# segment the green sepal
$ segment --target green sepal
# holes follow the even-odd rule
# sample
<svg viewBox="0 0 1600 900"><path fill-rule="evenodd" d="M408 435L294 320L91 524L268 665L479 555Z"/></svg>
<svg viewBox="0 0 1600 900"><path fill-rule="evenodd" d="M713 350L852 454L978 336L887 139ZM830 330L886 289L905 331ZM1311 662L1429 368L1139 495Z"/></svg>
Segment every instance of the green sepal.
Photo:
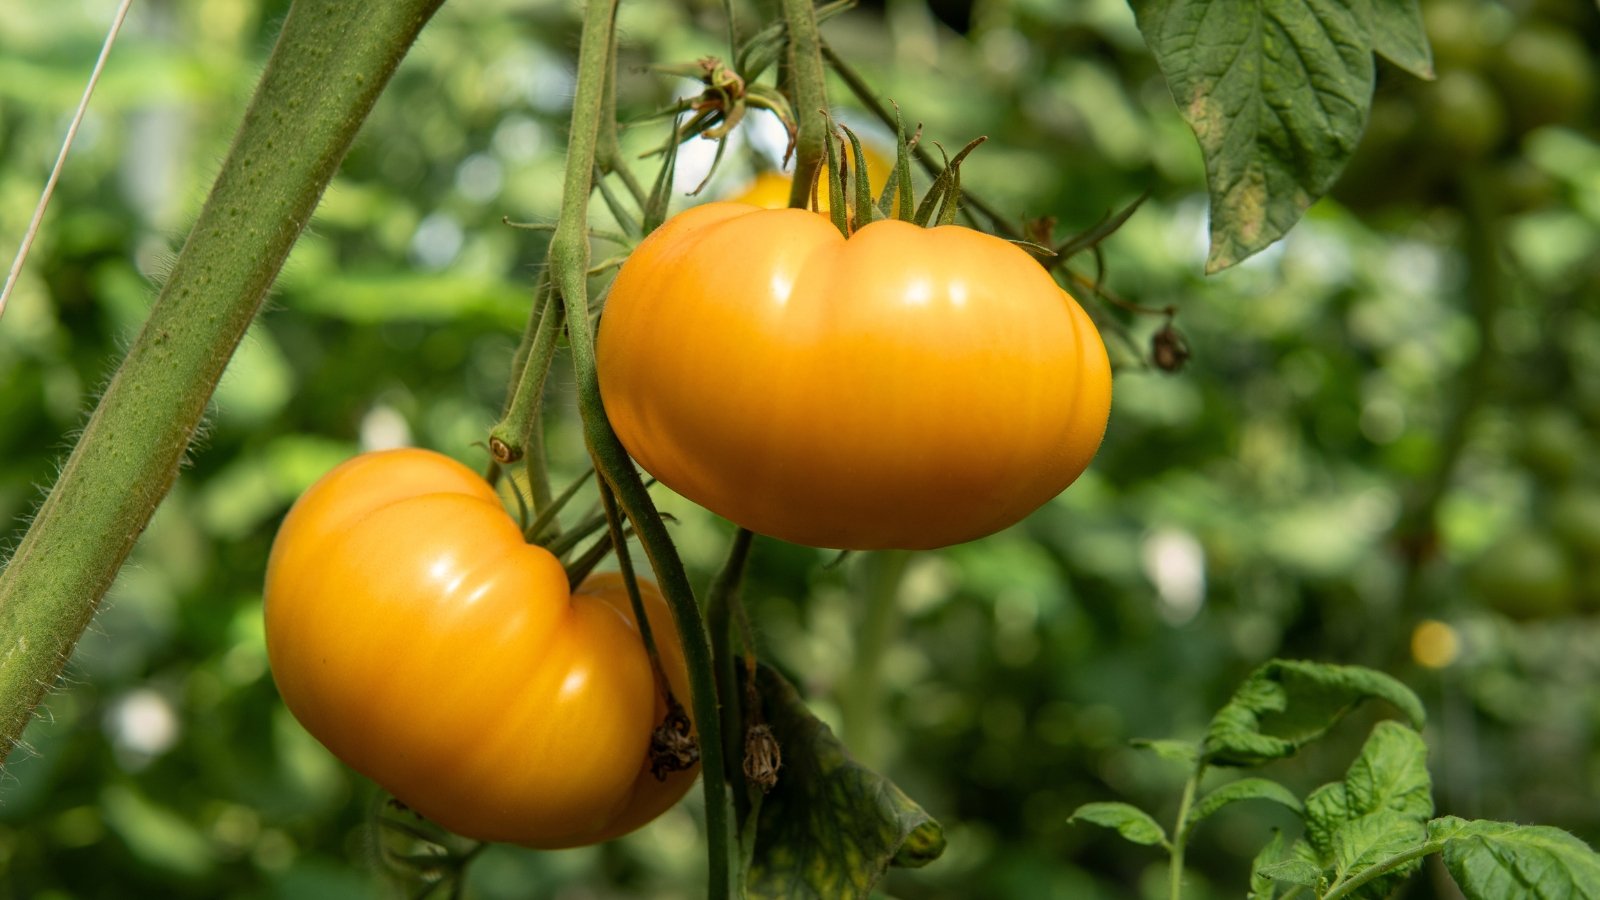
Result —
<svg viewBox="0 0 1600 900"><path fill-rule="evenodd" d="M887 180L878 205L883 216L909 222L913 220L915 203L910 164L910 143L906 136L898 105L894 105L896 135L896 159L893 173Z"/></svg>
<svg viewBox="0 0 1600 900"><path fill-rule="evenodd" d="M959 206L959 167L970 153L987 140L987 136L980 136L967 144L953 159L946 157L944 167L915 213L914 223L926 227L933 218L935 206L940 206L939 225L952 224ZM943 147L935 143L943 157L944 153Z"/></svg>
<svg viewBox="0 0 1600 900"><path fill-rule="evenodd" d="M855 228L861 227L875 220L875 210L872 202L870 181L865 155L860 141L855 133L847 127L840 125L850 144L854 163L854 200Z"/></svg>
<svg viewBox="0 0 1600 900"><path fill-rule="evenodd" d="M823 111L824 118L828 120L829 128L825 140L826 154L825 158L828 171L828 194L830 206L830 217L834 225L846 237L850 235L849 214L845 203L844 174L839 149L835 142L835 137L832 119Z"/></svg>
<svg viewBox="0 0 1600 900"><path fill-rule="evenodd" d="M641 234L648 235L665 221L670 203L671 184L673 184L678 147L684 138L681 128L675 120L673 129L666 145L661 149L665 156L645 206L641 228Z"/></svg>

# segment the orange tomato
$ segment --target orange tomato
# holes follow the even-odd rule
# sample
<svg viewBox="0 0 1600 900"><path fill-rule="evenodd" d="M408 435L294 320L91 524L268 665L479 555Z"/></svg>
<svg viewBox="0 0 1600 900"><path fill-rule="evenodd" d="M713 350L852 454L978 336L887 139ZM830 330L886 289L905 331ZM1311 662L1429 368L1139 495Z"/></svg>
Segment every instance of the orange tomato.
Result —
<svg viewBox="0 0 1600 900"><path fill-rule="evenodd" d="M598 335L599 381L607 412L622 442L639 464L673 490L754 531L813 546L860 549L937 547L981 537L1017 522L1077 478L1097 450L1109 415L1110 371L1104 346L1090 318L1028 254L1003 240L955 225L925 229L895 220L870 223L846 239L824 217L803 210L763 210L737 203L711 203L676 215L639 245L612 285Z"/></svg>
<svg viewBox="0 0 1600 900"><path fill-rule="evenodd" d="M649 821L677 801L695 780L693 769L656 781L647 762L651 734L667 711L619 575L596 575L572 592L561 564L546 549L527 544L492 488L468 468L432 451L405 449L361 455L332 470L304 494L289 513L272 547L265 589L266 639L273 676L290 711L332 753L438 824L465 836L541 848L571 847L611 839ZM678 697L689 697L683 658L672 618L653 585L640 584L666 675Z"/></svg>

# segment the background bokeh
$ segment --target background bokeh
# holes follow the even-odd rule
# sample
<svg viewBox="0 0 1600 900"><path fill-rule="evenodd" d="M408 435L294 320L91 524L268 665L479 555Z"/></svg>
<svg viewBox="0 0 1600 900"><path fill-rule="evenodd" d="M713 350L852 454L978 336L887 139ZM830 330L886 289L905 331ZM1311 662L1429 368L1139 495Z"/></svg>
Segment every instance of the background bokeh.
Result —
<svg viewBox="0 0 1600 900"><path fill-rule="evenodd" d="M1024 523L983 541L934 553L836 556L765 540L757 545L747 595L763 655L788 674L863 760L889 774L947 826L950 850L934 865L885 880L890 897L1031 899L1155 896L1165 875L1157 855L1065 818L1079 802L1123 798L1171 818L1183 774L1127 745L1135 737L1192 737L1250 668L1275 655L1375 666L1425 697L1440 812L1559 825L1600 843L1600 124L1596 110L1600 12L1587 0L1425 0L1441 78L1428 84L1383 67L1369 134L1344 183L1281 243L1234 270L1202 278L1206 209L1201 159L1123 5L1115 0L887 0L844 13L823 29L836 48L947 148L989 135L963 171L967 188L1017 217L1053 216L1067 235L1147 191L1151 199L1104 247L1105 284L1121 298L1176 313L1194 358L1176 375L1149 365L1149 338L1165 321L1090 299L1117 364L1113 417L1101 456L1080 482ZM260 621L262 571L275 526L300 489L357 449L411 441L481 465L546 237L501 221L554 221L579 4L555 0L484 0L446 4L384 96L226 376L192 456L0 781L0 897L383 897L405 892L378 867L368 825L378 792L329 756L283 710L267 670ZM113 56L18 291L0 324L0 543L13 547L95 395L138 326L219 164L287 2L143 0ZM0 22L0 242L19 239L115 3L11 3ZM697 795L652 826L613 845L552 854L495 847L473 864L467 897L691 898L704 876ZM631 0L622 6L623 115L639 120L691 87L643 67L727 52L719 2ZM1192 848L1194 897L1235 896L1278 814L1248 805L1217 815ZM730 526L657 489L691 570L703 583L723 555ZM1370 715L1270 773L1303 791L1337 776L1364 738ZM582 454L563 356L552 379L548 439L559 479L578 473ZM705 194L725 197L771 164L773 140L751 121ZM659 120L629 128L625 143L639 152L662 140ZM711 145L685 147L683 188L698 182ZM1436 873L1413 880L1407 897L1451 897ZM868 121L834 85L846 121Z"/></svg>

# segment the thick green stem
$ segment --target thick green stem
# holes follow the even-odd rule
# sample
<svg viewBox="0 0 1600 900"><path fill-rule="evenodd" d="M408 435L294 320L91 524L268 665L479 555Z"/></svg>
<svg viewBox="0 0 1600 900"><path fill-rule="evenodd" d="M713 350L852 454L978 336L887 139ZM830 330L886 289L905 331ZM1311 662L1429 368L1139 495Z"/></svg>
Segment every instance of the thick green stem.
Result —
<svg viewBox="0 0 1600 900"><path fill-rule="evenodd" d="M882 709L881 661L896 632L899 619L899 588L912 555L906 551L884 551L871 554L862 561L866 580L862 619L858 624L851 669L838 698L843 736L855 756L869 767L882 768L886 765L884 739L887 719Z"/></svg>
<svg viewBox="0 0 1600 900"><path fill-rule="evenodd" d="M550 274L566 312L585 439L599 473L610 486L642 542L680 633L691 686L692 714L701 745L709 850L709 897L730 897L730 867L735 850L724 770L720 721L710 649L704 622L681 561L639 475L608 422L599 392L593 335L588 325L587 271L589 264L587 217L617 0L590 0L585 10L560 218L548 251Z"/></svg>
<svg viewBox="0 0 1600 900"><path fill-rule="evenodd" d="M404 0L370 5L331 0L299 0L292 8L217 181L145 325L106 390L61 473L0 580L0 731L6 755L17 743L37 704L54 682L114 576L171 484L219 377L382 88L441 0Z"/></svg>
<svg viewBox="0 0 1600 900"><path fill-rule="evenodd" d="M828 108L821 42L813 0L782 0L781 4L787 31L785 54L786 90L797 118L798 132L795 148L795 176L791 181L790 207L806 207L809 202L812 179L826 152L827 124L822 115Z"/></svg>
<svg viewBox="0 0 1600 900"><path fill-rule="evenodd" d="M723 741L725 774L733 789L732 793L736 809L742 819L746 802L742 788L744 781L742 761L744 728L739 694L741 683L737 670L737 657L733 650L733 606L740 602L739 594L754 534L747 529L738 528L723 566L707 593L706 612L712 656L716 672L718 698L723 712Z"/></svg>

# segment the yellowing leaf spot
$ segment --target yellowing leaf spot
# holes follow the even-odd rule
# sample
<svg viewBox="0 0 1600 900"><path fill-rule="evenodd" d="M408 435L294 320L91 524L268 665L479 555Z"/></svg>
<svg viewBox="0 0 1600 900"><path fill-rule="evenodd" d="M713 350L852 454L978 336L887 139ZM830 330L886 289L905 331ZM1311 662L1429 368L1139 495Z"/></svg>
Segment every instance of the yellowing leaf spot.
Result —
<svg viewBox="0 0 1600 900"><path fill-rule="evenodd" d="M1198 85L1185 112L1185 116L1202 147L1209 153L1218 150L1226 129L1225 115L1219 104L1212 98L1209 84Z"/></svg>

